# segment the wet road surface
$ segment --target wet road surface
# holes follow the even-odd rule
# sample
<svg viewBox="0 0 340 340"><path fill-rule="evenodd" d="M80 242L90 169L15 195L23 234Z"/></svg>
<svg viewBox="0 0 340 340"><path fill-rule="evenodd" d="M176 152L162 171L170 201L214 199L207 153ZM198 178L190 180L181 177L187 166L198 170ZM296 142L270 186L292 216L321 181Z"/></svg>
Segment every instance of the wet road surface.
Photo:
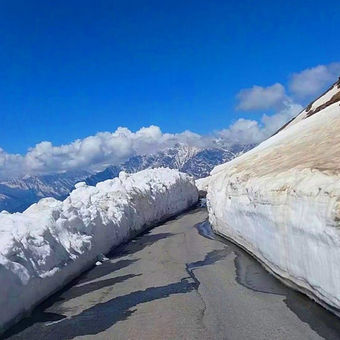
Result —
<svg viewBox="0 0 340 340"><path fill-rule="evenodd" d="M109 260L85 273L36 309L29 318L24 319L5 333L5 338L16 339L217 339L340 339L340 319L303 295L286 287L264 270L260 264L244 251L233 244L213 234L206 219L207 215L205 208L198 208L169 221L147 232L109 254Z"/></svg>

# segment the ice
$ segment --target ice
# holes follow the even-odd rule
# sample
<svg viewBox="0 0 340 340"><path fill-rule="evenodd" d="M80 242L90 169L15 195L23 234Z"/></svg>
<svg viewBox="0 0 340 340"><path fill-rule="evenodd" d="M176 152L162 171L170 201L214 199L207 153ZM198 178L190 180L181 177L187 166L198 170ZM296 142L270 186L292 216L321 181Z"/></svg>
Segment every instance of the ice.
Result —
<svg viewBox="0 0 340 340"><path fill-rule="evenodd" d="M198 193L192 177L174 170L160 168L141 171L132 175L120 173L119 178L99 183L94 187L79 182L69 196L63 202L52 198L44 198L21 213L10 214L6 212L0 212L0 284L1 288L0 303L0 325L2 329L20 318L37 304L94 264L99 264L106 259L104 255L114 247L136 235L146 228L155 224L186 209L198 201Z"/></svg>

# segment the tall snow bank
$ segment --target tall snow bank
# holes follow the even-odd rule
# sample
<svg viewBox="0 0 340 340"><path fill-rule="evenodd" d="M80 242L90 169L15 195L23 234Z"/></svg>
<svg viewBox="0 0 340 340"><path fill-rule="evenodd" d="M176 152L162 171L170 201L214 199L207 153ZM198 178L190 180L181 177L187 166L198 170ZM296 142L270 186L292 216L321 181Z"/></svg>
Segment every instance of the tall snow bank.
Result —
<svg viewBox="0 0 340 340"><path fill-rule="evenodd" d="M161 168L142 171L132 175L120 173L119 178L99 183L94 187L79 182L69 197L62 202L51 198L42 199L22 213L10 214L6 212L0 213L0 325L2 329L28 311L35 305L95 263L98 255L107 253L112 248L140 232L147 227L157 223L190 207L198 201L198 192L191 177L175 170Z"/></svg>
<svg viewBox="0 0 340 340"><path fill-rule="evenodd" d="M233 240L245 248L263 262L265 266L283 280L304 292L329 308L340 309L340 111L339 102L335 102L316 113L291 125L247 153L225 164L218 166L212 171L207 194L209 217L215 231Z"/></svg>

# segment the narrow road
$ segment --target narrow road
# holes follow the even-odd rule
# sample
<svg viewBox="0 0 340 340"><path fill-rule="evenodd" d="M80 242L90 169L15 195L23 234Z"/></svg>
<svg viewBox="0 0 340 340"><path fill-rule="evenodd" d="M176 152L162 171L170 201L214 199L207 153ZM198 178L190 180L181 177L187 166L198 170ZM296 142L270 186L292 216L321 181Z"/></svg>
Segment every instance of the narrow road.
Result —
<svg viewBox="0 0 340 340"><path fill-rule="evenodd" d="M284 286L263 269L259 263L241 249L229 242L214 236L206 220L207 214L205 208L198 208L182 215L155 228L116 250L109 256L109 260L87 272L63 290L49 299L34 311L32 315L9 330L4 336L11 339L158 339L291 339L340 339L340 320L305 296Z"/></svg>

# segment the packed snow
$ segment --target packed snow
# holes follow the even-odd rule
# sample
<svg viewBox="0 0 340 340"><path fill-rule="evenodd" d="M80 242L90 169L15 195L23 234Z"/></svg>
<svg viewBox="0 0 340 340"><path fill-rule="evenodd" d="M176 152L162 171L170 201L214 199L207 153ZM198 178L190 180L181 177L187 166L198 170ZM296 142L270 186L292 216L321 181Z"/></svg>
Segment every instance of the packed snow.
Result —
<svg viewBox="0 0 340 340"><path fill-rule="evenodd" d="M225 164L218 166L212 171L208 186L207 201L210 220L216 232L229 238L245 248L259 259L269 269L286 283L299 289L325 306L337 313L340 308L340 135L340 111L339 102L335 102L305 119L300 119L247 153ZM333 96L334 87L330 88ZM326 94L325 98L331 97Z"/></svg>
<svg viewBox="0 0 340 340"><path fill-rule="evenodd" d="M198 193L192 177L174 170L161 168L147 170L131 175L121 172L118 178L99 183L95 186L87 186L84 182L76 184L76 188L63 202L52 198L45 198L34 204L22 213L11 214L5 211L0 213L0 284L1 288L0 303L0 330L21 317L34 306L92 265L101 263L105 258L104 254L108 253L111 249L151 226L188 208L198 201Z"/></svg>

